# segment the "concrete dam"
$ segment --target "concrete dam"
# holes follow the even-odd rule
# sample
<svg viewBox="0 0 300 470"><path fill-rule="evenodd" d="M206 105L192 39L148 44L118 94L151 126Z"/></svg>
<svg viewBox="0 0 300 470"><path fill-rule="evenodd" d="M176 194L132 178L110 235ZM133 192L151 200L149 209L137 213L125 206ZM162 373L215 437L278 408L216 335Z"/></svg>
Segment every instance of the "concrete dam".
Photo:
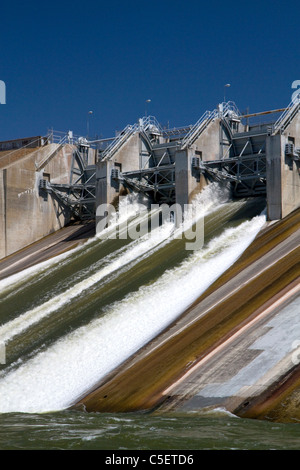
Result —
<svg viewBox="0 0 300 470"><path fill-rule="evenodd" d="M113 137L94 141L67 133L57 133L0 143L0 300L1 310L0 343L2 354L0 369L0 411L42 412L65 409L106 412L146 411L154 413L193 412L220 407L238 416L284 422L299 421L300 324L298 316L300 297L299 269L300 211L300 101L296 99L285 108L243 115L233 102L220 103L214 111L206 111L195 124L172 129L164 127L152 116L145 116ZM187 250L187 242L179 214L186 220L188 207L196 208L201 225L193 218L190 227L201 227L201 245ZM170 208L167 221L160 218L164 207Z"/></svg>

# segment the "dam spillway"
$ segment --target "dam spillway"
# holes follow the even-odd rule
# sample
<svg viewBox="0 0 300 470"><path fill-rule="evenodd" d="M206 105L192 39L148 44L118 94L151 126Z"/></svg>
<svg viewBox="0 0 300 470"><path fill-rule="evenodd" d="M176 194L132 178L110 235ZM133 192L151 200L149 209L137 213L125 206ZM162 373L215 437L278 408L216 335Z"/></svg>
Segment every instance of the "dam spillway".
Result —
<svg viewBox="0 0 300 470"><path fill-rule="evenodd" d="M154 119L143 119L137 125L128 127L99 152L82 140L75 142L72 135L31 150L0 153L2 238L0 267L1 345L5 345L5 356L0 372L1 412L41 412L65 409L83 409L89 411L111 411L154 410L161 413L176 410L197 410L208 407L223 407L240 416L279 420L298 420L298 372L297 351L299 335L297 309L299 269L299 161L298 103L292 103L273 126L266 125L240 129L241 118L232 104L225 104L216 111L205 113L195 125L179 129L163 130ZM118 199L126 194L124 202L128 209L125 227L129 230L130 224L148 227L150 216L138 212L139 201L144 200L183 206L192 202L201 207L204 223L204 242L202 248L191 252L185 249L185 241L173 235L179 228L172 219L133 241L130 237L101 237L98 207L105 205L116 207ZM36 230L24 232L16 223L14 211L18 204L28 212ZM82 231L76 239L72 218ZM96 234L85 225L92 217ZM27 178L25 182L19 177L25 165ZM107 233L113 229L113 223L104 228Z"/></svg>
<svg viewBox="0 0 300 470"><path fill-rule="evenodd" d="M1 410L38 411L60 409L70 405L101 378L122 362L164 328L210 284L243 250L265 221L265 216L259 215L263 209L265 201L258 208L257 201L238 201L218 204L208 197L210 209L207 216L206 242L202 252L193 255L185 250L183 240L169 240L168 235L171 227L160 230L156 240L141 240L120 246L120 240L109 240L100 242L96 239L78 249L75 258L71 253L69 257L52 260L52 265L37 267L27 276L21 276L10 283L9 278L2 281L1 298L2 327L0 332L7 349L6 365L1 372L1 396L5 397ZM207 267L205 276L200 282L203 265ZM248 217L259 216L251 224ZM220 263L216 264L216 256L220 252ZM157 295L157 300L155 308L153 302ZM22 389L17 386L21 379Z"/></svg>
<svg viewBox="0 0 300 470"><path fill-rule="evenodd" d="M277 225L262 231L237 262L222 276L176 321L165 331L96 389L78 403L88 409L119 411L154 408L160 411L198 410L211 407L223 407L239 416L283 421L298 420L300 415L297 409L299 384L298 377L299 364L297 353L299 330L298 311L299 295L299 212L281 225Z"/></svg>
<svg viewBox="0 0 300 470"><path fill-rule="evenodd" d="M0 388L2 397L1 412L45 412L73 407L90 411L127 411L148 409L163 412L179 408L192 399L199 384L191 380L193 369L197 372L206 355L217 354L222 345L255 319L285 294L296 289L299 276L299 212L295 213L280 223L267 226L264 211L265 201L255 199L226 202L222 199L207 207L206 239L202 250L192 254L183 249L183 241L168 239L171 227L160 233L156 241L141 240L120 246L119 241L91 239L89 243L75 249L76 257L72 255L54 258L46 265L37 265L25 276L20 274L2 280L1 311L3 321L0 333L7 346L7 361L1 372ZM219 300L222 308L196 319L192 317L202 304L221 288L225 289ZM246 267L261 260L263 273L255 269L253 283L240 283L238 275L242 275ZM283 348L284 354L294 354L293 345L298 336L297 317L291 317L293 334L288 339L287 350ZM265 264L266 259L280 245L281 259L276 261L276 270L272 271L273 260ZM198 410L214 404L207 399L193 404ZM241 350L237 348L238 366L241 370L250 362L241 362ZM233 297L227 289L229 282L233 282L237 291ZM288 303L295 300L298 290L287 298ZM225 405L218 396L214 406ZM194 393L185 384L185 373ZM286 307L284 301L279 307ZM262 338L266 330L262 328Z"/></svg>

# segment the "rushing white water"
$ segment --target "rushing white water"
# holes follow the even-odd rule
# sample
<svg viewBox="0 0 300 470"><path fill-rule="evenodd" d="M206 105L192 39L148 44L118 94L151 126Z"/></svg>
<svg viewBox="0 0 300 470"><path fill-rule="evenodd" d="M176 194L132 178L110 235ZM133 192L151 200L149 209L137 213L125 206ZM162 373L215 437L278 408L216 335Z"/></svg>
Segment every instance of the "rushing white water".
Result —
<svg viewBox="0 0 300 470"><path fill-rule="evenodd" d="M66 289L63 293L53 296L52 298L29 310L8 322L0 326L0 343L6 343L31 326L64 306L99 282L115 272L118 272L127 265L132 265L169 242L182 231L184 227L182 226L175 231L173 223L166 223L161 227L159 227L136 240L133 240L129 245L122 248L101 260L99 269L93 274L88 273L86 278ZM148 214L139 214L141 203L139 196L129 196L122 200L121 217L117 220L113 221L110 226L101 233L103 240L112 233L117 225L129 220L128 228L133 217L140 215L137 219L140 223L148 219ZM205 215L209 211L216 210L227 197L226 192L220 190L218 186L212 186L205 191L195 199L193 204L198 210L197 212L199 216ZM0 282L0 290L4 291L8 286L12 287L21 282L24 283L28 276L38 275L51 265L54 270L58 262L59 262L67 256L58 256L55 264L54 260L30 268L24 272L13 276ZM83 250L83 248L73 250L69 256L73 256ZM97 239L101 236L97 234Z"/></svg>
<svg viewBox="0 0 300 470"><path fill-rule="evenodd" d="M167 224L157 230L156 236L152 235L151 240L146 239L142 241L136 241L130 245L130 247L120 253L116 258L106 265L96 273L92 275L68 289L64 293L53 298L33 309L28 311L0 327L0 341L5 342L9 341L16 335L28 328L33 324L36 323L46 316L59 309L90 288L95 284L107 276L120 269L129 263L135 260L140 260L142 256L160 245L163 241L168 239L173 230L173 224Z"/></svg>
<svg viewBox="0 0 300 470"><path fill-rule="evenodd" d="M93 321L66 336L16 369L8 373L0 381L0 412L41 412L57 410L66 408L78 397L91 388L94 384L158 333L177 317L217 278L235 261L252 241L265 222L265 216L261 215L230 229L226 230L202 249L194 252L179 266L167 272L151 285L142 287L137 291L130 294L120 302L111 305L105 316Z"/></svg>
<svg viewBox="0 0 300 470"><path fill-rule="evenodd" d="M91 250L95 248L95 243L99 248L99 244L109 238L110 233L115 231L116 226L120 226L122 230L122 223L126 220L129 224L132 219L139 215L141 203L140 196L137 194L132 194L122 199L121 206L121 211L126 216L121 217L117 220L111 220L110 226L101 233L96 235L82 244L68 251L50 259L25 269L20 272L0 280L0 292L2 293L16 289L18 286L23 285L29 282L38 275L40 277L45 273L49 273L50 268L55 269L58 265L62 265L63 262L67 263L72 261L74 256L78 256L82 253L86 254L89 249Z"/></svg>

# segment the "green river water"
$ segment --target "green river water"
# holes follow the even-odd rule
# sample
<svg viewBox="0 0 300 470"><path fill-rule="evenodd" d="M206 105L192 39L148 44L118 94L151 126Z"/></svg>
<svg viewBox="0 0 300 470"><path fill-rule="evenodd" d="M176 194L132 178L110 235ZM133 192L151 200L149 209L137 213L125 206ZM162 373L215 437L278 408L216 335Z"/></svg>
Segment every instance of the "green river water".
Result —
<svg viewBox="0 0 300 470"><path fill-rule="evenodd" d="M119 451L130 450L282 450L299 450L300 432L300 424L295 424L274 423L263 421L241 419L228 415L220 410L208 415L194 414L158 416L142 413L116 414L84 413L61 411L63 412L40 414L25 414L11 413L0 416L0 449L35 450L115 450Z"/></svg>

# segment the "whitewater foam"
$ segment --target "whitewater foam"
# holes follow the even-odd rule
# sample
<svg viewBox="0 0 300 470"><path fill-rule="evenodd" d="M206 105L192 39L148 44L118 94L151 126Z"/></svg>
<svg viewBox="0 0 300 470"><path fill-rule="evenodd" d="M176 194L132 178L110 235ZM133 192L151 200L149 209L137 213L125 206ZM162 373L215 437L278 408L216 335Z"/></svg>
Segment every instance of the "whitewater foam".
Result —
<svg viewBox="0 0 300 470"><path fill-rule="evenodd" d="M35 357L9 373L0 380L0 412L18 411L23 412L41 412L65 409L109 372L151 339L175 319L186 308L219 276L234 262L252 241L264 224L266 219L263 215L225 231L213 240L203 249L192 253L180 266L168 271L150 286L141 287L137 292L132 293L119 302L111 306L104 316L69 334Z"/></svg>
<svg viewBox="0 0 300 470"><path fill-rule="evenodd" d="M173 231L173 224L166 224L156 231L156 235L152 232L150 240L146 236L144 240L138 240L131 243L129 247L114 260L109 263L110 256L107 257L107 262L105 266L97 272L67 290L61 294L47 301L35 308L20 315L16 318L6 323L0 327L0 342L5 343L12 339L12 338L43 318L62 307L104 278L135 260L140 260L142 256L160 246L162 242L169 239L170 235Z"/></svg>
<svg viewBox="0 0 300 470"><path fill-rule="evenodd" d="M140 261L144 256L149 255L174 239L187 228L187 222L175 230L174 223L166 222L162 227L158 227L138 239L131 242L126 246L102 259L97 271L91 275L87 270L87 277L61 293L57 295L6 323L0 326L0 343L6 343L19 334L52 313L56 311L93 286L113 273L119 271L127 265L132 266L134 262ZM90 243L99 237L99 243L105 242L105 237L113 233L117 225L125 232L131 223L148 221L149 213L141 211L141 207L145 201L138 195L130 195L120 201L121 216L111 221L110 225L94 238ZM216 211L221 204L228 199L228 194L223 192L219 186L212 184L196 197L191 206L199 210L191 212L192 216L189 215L188 224L195 222L194 215L201 217L210 212ZM29 277L44 272L50 265L54 269L60 261L68 257L68 261L77 252L82 252L81 248L76 248L69 254L56 257L56 261L51 260L29 269L0 282L0 290L14 286L14 290L17 284L22 282ZM125 221L126 225L122 226ZM89 249L89 245L85 250Z"/></svg>
<svg viewBox="0 0 300 470"><path fill-rule="evenodd" d="M144 202L138 194L131 194L121 199L120 207L122 216L115 220L111 219L108 227L103 230L103 232L97 234L78 246L64 253L63 253L25 269L18 273L12 275L0 280L0 292L2 294L9 290L13 290L18 286L30 282L38 274L40 278L44 273L48 274L50 268L54 269L63 262L71 262L74 257L74 255L79 256L82 252L86 254L88 249L99 248L100 244L105 242L106 238L109 238L110 233L114 231L116 226L118 226L122 229L122 225L125 221L129 222L139 215L139 209L142 202Z"/></svg>

